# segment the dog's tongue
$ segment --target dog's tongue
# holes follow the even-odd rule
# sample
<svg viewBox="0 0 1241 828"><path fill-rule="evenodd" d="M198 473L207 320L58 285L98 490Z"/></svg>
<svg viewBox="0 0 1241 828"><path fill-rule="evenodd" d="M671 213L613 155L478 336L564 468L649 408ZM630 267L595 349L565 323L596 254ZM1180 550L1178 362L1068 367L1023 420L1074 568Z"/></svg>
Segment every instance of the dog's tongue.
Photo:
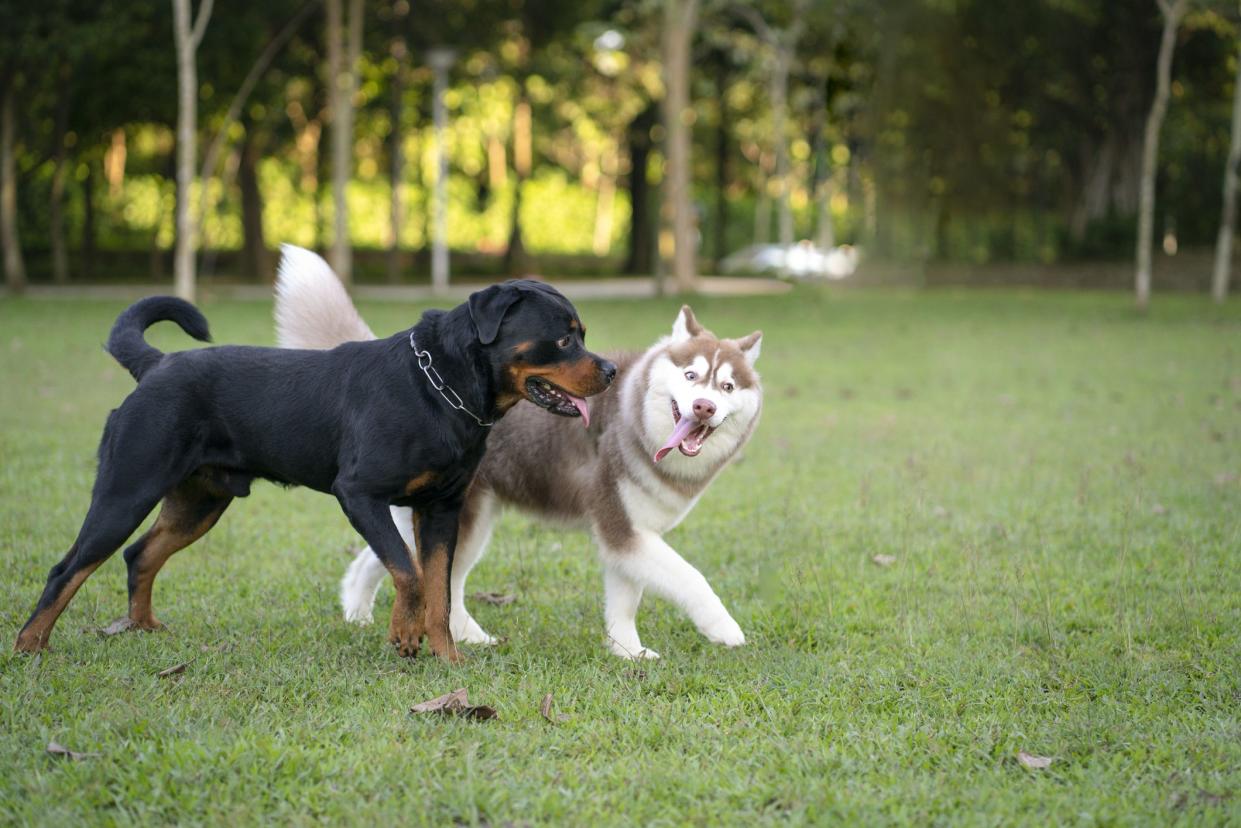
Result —
<svg viewBox="0 0 1241 828"><path fill-rule="evenodd" d="M589 428L590 420L588 404L584 399L565 392L565 394L577 409L579 411L585 427Z"/></svg>
<svg viewBox="0 0 1241 828"><path fill-rule="evenodd" d="M658 462L681 443L700 424L694 417L682 417L665 443L654 455L654 461Z"/></svg>

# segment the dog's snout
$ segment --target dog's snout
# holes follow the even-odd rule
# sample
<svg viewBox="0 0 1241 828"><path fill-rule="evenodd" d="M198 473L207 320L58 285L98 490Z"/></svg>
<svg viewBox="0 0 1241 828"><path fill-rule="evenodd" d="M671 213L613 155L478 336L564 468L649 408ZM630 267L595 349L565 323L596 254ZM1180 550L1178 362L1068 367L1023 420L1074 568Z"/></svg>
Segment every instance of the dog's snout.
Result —
<svg viewBox="0 0 1241 828"><path fill-rule="evenodd" d="M600 360L598 367L606 382L609 384L614 380L617 372L617 368L615 364L607 360Z"/></svg>
<svg viewBox="0 0 1241 828"><path fill-rule="evenodd" d="M716 413L716 405L707 399L699 398L693 401L693 412L696 418L703 421L710 419Z"/></svg>

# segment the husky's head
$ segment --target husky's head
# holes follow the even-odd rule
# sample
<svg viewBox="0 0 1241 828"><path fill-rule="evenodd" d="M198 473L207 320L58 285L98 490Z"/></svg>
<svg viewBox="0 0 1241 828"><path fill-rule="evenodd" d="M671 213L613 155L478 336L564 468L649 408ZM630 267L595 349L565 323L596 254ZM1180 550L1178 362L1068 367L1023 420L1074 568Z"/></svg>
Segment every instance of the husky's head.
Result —
<svg viewBox="0 0 1241 828"><path fill-rule="evenodd" d="M761 350L761 330L739 339L721 339L699 324L689 306L683 306L673 325L671 335L658 344L650 367L642 414L645 433L656 463L668 459L669 471L693 477L696 471L710 472L729 459L751 434L761 409L762 391L758 374L753 368ZM675 449L682 457L668 457Z"/></svg>

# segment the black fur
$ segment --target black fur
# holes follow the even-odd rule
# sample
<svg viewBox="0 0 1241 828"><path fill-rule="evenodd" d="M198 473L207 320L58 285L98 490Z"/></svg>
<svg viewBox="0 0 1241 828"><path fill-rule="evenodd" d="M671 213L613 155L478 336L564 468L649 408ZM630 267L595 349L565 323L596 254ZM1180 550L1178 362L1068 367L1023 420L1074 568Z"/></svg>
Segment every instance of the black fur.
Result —
<svg viewBox="0 0 1241 828"><path fill-rule="evenodd" d="M572 305L553 288L518 280L486 289L451 311L427 311L417 325L383 340L347 343L328 352L224 346L164 354L146 343L141 332L156 321L171 319L197 340L209 339L207 322L193 305L167 296L141 300L119 316L106 348L140 383L107 420L99 451L99 468L88 513L72 550L52 570L41 599L18 638L17 649L34 650L44 646L57 618L84 577L117 549L163 498L165 506L155 527L125 553L130 571L130 620L137 626L157 626L149 610L149 584L166 557L210 528L233 497L245 496L256 477L331 493L396 578L413 584L400 633L394 607L393 637L403 655L415 654L422 631L420 573L391 519L389 504L414 507L422 566L436 549L447 551L449 569L465 490L483 456L488 430L446 402L426 378L410 345L411 334L468 409L486 419L498 418L526 392L513 386L516 364L554 381L562 376L590 386L566 389L583 397L604 390L614 375L616 366L585 350L581 324ZM567 334L573 338L568 348L556 346ZM428 616L426 631L441 622Z"/></svg>

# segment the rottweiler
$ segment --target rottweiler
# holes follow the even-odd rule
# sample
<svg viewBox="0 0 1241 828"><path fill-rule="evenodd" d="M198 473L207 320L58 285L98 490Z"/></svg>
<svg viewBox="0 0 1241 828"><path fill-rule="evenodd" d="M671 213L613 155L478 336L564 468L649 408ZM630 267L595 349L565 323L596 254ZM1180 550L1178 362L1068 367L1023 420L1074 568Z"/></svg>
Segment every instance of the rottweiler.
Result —
<svg viewBox="0 0 1241 828"><path fill-rule="evenodd" d="M572 303L550 286L528 279L483 288L455 309L426 311L417 324L386 339L347 343L327 352L227 345L165 354L145 342L143 331L158 321L171 320L194 339L210 342L207 320L192 304L172 297L152 297L135 303L118 317L105 347L138 381L137 387L107 419L98 453L98 469L88 512L73 547L51 571L36 608L18 635L15 649L30 652L45 648L57 619L84 580L128 538L162 499L162 508L153 526L126 549L129 607L122 625L147 630L161 627L151 610L152 583L168 558L209 531L235 497L246 497L255 478L334 494L347 517L388 568L397 591L388 637L402 657L416 656L424 634L432 651L447 662L460 660L449 630L449 579L465 491L484 454L490 425L523 398L559 416L587 416L585 397L604 391L615 377L616 365L585 349L585 329ZM389 512L393 504L412 507L417 553L407 548Z"/></svg>

